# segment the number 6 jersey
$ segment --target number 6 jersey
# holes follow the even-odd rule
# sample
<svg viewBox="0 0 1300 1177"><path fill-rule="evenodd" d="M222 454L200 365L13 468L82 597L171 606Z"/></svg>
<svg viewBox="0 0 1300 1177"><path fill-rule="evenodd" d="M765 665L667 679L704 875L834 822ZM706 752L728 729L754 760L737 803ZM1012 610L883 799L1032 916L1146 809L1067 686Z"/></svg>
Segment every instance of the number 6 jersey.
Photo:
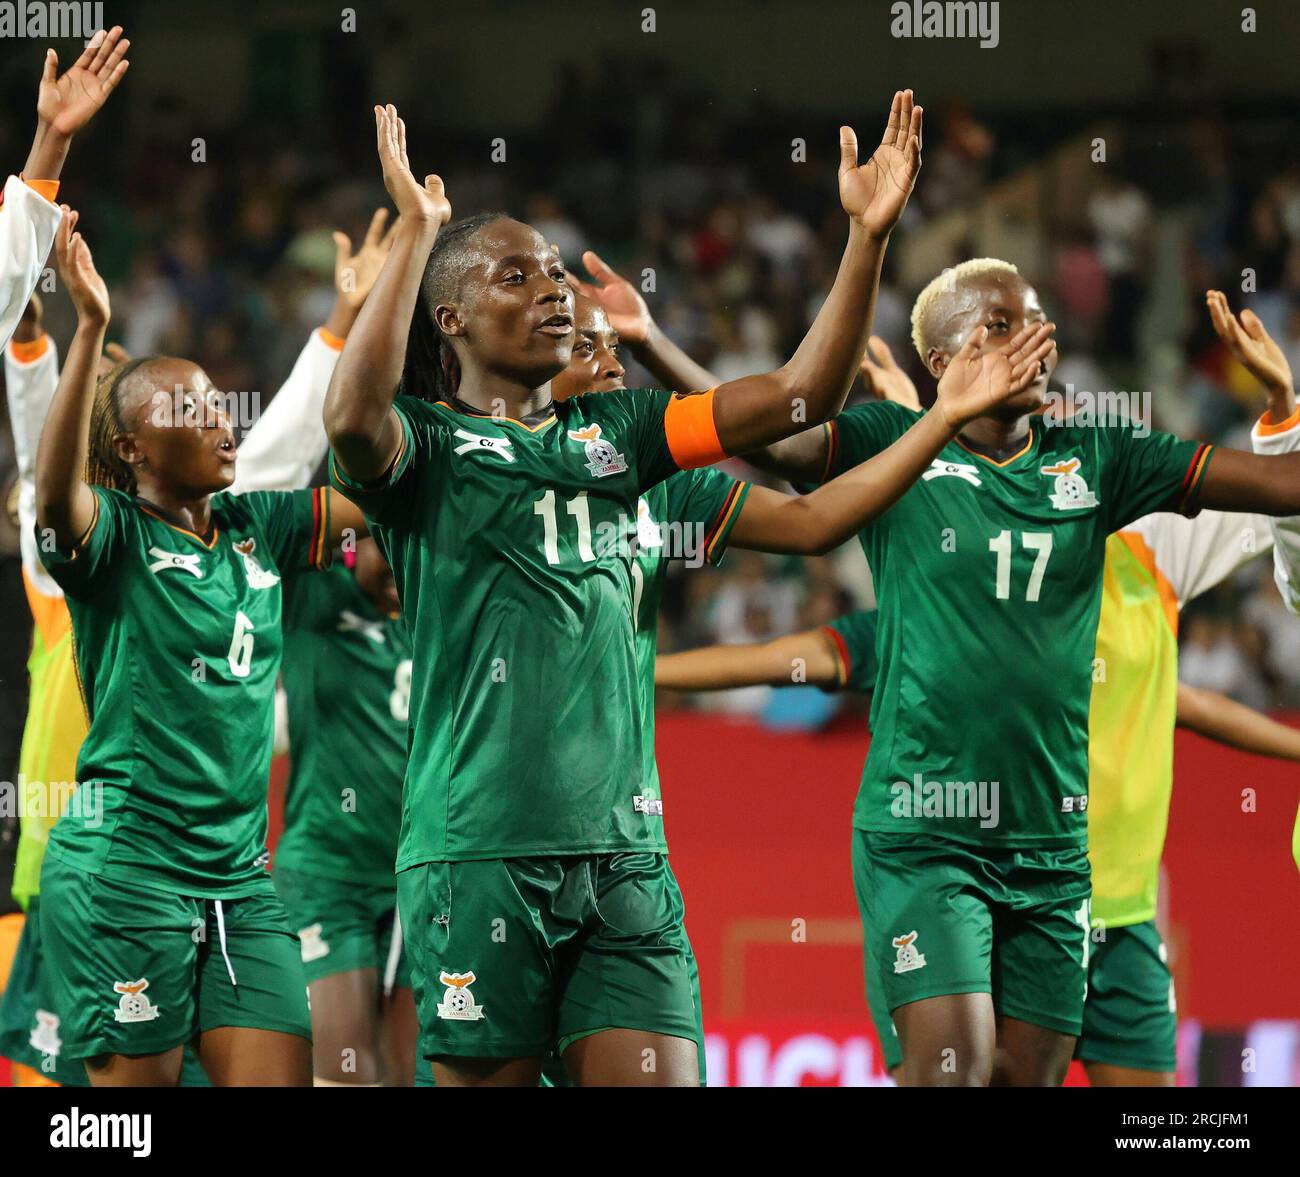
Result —
<svg viewBox="0 0 1300 1177"><path fill-rule="evenodd" d="M1192 513L1211 447L1128 426L1047 425L1035 418L1022 450L998 463L952 441L898 503L859 534L872 571L879 605L877 651L880 669L871 709L872 738L854 814L854 827L879 833L923 834L1003 847L1083 845L1087 834L1089 702L1094 679L1108 670L1094 660L1106 537L1139 516L1162 509ZM827 479L869 458L899 438L920 414L891 402L853 406L829 424Z"/></svg>
<svg viewBox="0 0 1300 1177"><path fill-rule="evenodd" d="M200 898L235 898L265 889L266 797L272 743L274 690L282 652L280 573L294 567L320 566L327 560L328 494L326 490L214 495L211 500L212 535L207 540L167 521L147 503L115 490L93 487L97 513L89 531L72 551L50 551L37 534L41 560L65 593L73 625L75 659L90 724L78 758L78 790L50 835L48 852L83 870Z"/></svg>

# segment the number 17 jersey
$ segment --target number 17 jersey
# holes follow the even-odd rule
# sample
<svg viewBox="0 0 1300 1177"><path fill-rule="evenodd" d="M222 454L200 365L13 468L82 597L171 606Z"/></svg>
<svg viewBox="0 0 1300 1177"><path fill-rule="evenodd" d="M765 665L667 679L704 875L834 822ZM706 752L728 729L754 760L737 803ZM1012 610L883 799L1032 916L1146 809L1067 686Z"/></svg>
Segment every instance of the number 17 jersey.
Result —
<svg viewBox="0 0 1300 1177"><path fill-rule="evenodd" d="M1069 846L1086 844L1089 704L1094 676L1107 673L1094 659L1106 538L1112 531L1153 510L1192 511L1211 447L1125 426L1046 425L1036 418L1021 451L998 463L952 441L900 501L860 534L873 573L879 606L877 649L880 669L871 711L872 740L854 813L854 827L884 834L925 834L992 846ZM891 402L853 406L828 426L828 478L888 447L920 416Z"/></svg>

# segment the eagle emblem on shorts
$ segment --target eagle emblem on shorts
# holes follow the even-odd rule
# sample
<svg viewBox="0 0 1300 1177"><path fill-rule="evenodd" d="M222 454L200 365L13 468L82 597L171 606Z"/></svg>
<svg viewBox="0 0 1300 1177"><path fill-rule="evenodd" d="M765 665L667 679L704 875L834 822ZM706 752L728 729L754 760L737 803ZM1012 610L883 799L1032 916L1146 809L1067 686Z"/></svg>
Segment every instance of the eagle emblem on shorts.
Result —
<svg viewBox="0 0 1300 1177"><path fill-rule="evenodd" d="M438 981L446 987L443 1002L437 1005L438 1018L450 1020L479 1020L485 1017L484 1007L476 1003L474 996L469 990L469 986L478 978L472 971L465 973L452 973L441 971Z"/></svg>
<svg viewBox="0 0 1300 1177"><path fill-rule="evenodd" d="M917 931L914 930L906 934L892 939L892 945L897 951L894 967L895 974L899 974L925 967L927 958L916 949Z"/></svg>
<svg viewBox="0 0 1300 1177"><path fill-rule="evenodd" d="M568 431L568 438L584 443L588 469L592 476L597 478L625 472L629 469L625 458L616 448L612 442L602 437L602 429L599 423L593 423L582 429Z"/></svg>
<svg viewBox="0 0 1300 1177"><path fill-rule="evenodd" d="M114 1013L115 1020L124 1023L142 1022L156 1019L160 1016L161 1008L152 1003L143 991L149 987L148 979L142 978L135 981L114 983L113 991L121 995L118 1006Z"/></svg>
<svg viewBox="0 0 1300 1177"><path fill-rule="evenodd" d="M58 1033L60 1020L56 1014L38 1008L35 1012L36 1024L29 1037L29 1045L35 1050L51 1058L57 1058L60 1052L62 1043Z"/></svg>

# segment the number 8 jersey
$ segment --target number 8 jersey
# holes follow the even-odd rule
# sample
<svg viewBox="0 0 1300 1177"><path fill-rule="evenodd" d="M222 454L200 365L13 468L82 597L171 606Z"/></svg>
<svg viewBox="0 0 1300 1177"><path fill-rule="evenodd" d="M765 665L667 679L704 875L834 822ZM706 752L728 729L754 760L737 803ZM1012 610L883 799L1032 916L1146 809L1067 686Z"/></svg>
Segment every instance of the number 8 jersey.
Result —
<svg viewBox="0 0 1300 1177"><path fill-rule="evenodd" d="M394 573L413 646L410 743L397 870L427 862L643 850L664 853L663 817L644 801L643 733L632 608L639 494L678 470L668 443L669 392L638 390L571 398L528 421L489 416L464 406L399 397L394 407L404 434L390 471L372 483L359 485L331 461L334 484L362 508Z"/></svg>
<svg viewBox="0 0 1300 1177"><path fill-rule="evenodd" d="M53 550L36 534L41 560L65 593L73 625L75 659L90 726L78 758L78 790L51 833L48 853L84 870L200 898L234 898L265 890L266 796L273 733L274 691L282 650L280 575L287 569L325 564L329 491L218 493L211 499L212 534L206 539L167 521L148 504L119 491L93 487L97 509L91 528L73 551Z"/></svg>
<svg viewBox="0 0 1300 1177"><path fill-rule="evenodd" d="M993 846L1069 846L1086 844L1089 706L1093 681L1107 669L1094 661L1106 538L1112 532L1152 510L1194 511L1195 496L1210 457L1210 447L1130 426L1089 427L1034 420L1022 450L1001 462L989 460L953 440L898 503L859 534L872 571L879 605L877 651L880 669L871 709L872 738L854 814L855 828L881 833L924 834ZM876 402L851 408L828 425L828 479L886 449L920 414L890 402Z"/></svg>

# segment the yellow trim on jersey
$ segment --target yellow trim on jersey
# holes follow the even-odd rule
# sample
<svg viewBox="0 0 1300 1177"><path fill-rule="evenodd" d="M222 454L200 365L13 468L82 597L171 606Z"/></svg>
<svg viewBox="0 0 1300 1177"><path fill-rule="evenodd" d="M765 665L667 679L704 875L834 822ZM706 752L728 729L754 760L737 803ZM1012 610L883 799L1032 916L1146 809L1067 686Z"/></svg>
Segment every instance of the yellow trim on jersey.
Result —
<svg viewBox="0 0 1300 1177"><path fill-rule="evenodd" d="M539 433L558 421L558 415L553 415L539 425L531 426L519 419L480 412L469 412L446 401L435 402L435 407L442 407L459 416L464 416L470 419L481 419L500 424L508 423L516 425L531 433Z"/></svg>
<svg viewBox="0 0 1300 1177"><path fill-rule="evenodd" d="M198 534L171 521L155 511L151 510L143 503L136 501L137 507L145 513L175 530L196 540L208 550L214 549L220 534L220 528L214 528L213 535L211 541L206 541Z"/></svg>
<svg viewBox="0 0 1300 1177"><path fill-rule="evenodd" d="M959 437L953 439L956 444L978 458L996 467L1004 467L1014 462L1027 453L1034 443L1034 432L1030 425L1027 441L1021 450L1004 460L996 460L984 455L964 444Z"/></svg>

